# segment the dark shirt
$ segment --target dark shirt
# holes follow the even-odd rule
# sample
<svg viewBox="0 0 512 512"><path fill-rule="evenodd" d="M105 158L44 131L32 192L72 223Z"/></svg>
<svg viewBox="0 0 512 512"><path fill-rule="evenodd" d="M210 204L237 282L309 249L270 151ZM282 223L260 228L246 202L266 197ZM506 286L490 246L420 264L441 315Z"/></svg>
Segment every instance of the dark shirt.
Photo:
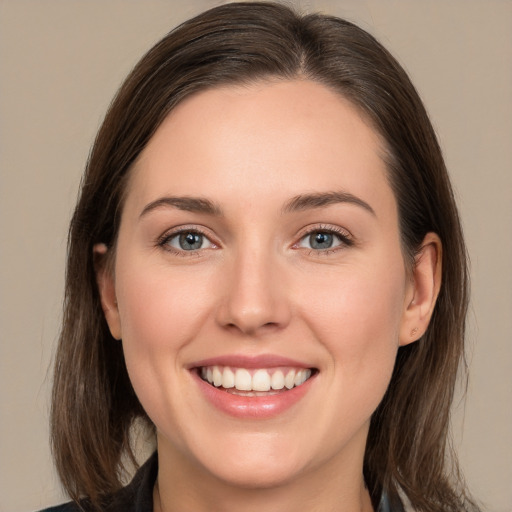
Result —
<svg viewBox="0 0 512 512"><path fill-rule="evenodd" d="M156 480L158 469L158 462L156 451L137 472L130 484L123 488L112 497L102 510L102 512L153 512L153 488ZM86 499L80 502L81 508L74 502L70 502L65 504L46 509L40 512L92 512L94 509Z"/></svg>
<svg viewBox="0 0 512 512"><path fill-rule="evenodd" d="M153 512L153 490L157 475L158 469L158 461L156 451L138 471L129 485L123 488L118 492L114 496L102 510L102 512ZM76 503L72 502L57 506L48 508L40 512L91 512L94 510L86 499L80 503L81 509ZM404 512L401 503L391 507L386 496L383 495L378 508L377 512Z"/></svg>

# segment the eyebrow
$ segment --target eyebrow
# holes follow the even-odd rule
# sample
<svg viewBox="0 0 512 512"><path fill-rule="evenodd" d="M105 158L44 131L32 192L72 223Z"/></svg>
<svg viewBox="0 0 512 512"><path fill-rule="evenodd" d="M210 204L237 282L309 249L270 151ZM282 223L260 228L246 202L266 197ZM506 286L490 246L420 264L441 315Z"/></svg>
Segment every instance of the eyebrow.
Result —
<svg viewBox="0 0 512 512"><path fill-rule="evenodd" d="M181 210L218 216L223 215L220 207L208 199L197 197L188 197L190 196L176 197L170 196L168 197L163 197L151 202L144 207L139 217L140 218L157 209L164 207L171 207Z"/></svg>
<svg viewBox="0 0 512 512"><path fill-rule="evenodd" d="M367 202L352 194L344 191L331 191L327 192L323 192L306 194L302 194L294 197L286 203L282 212L287 213L318 208L340 203L350 203L361 207L376 217L375 211L373 209Z"/></svg>
<svg viewBox="0 0 512 512"><path fill-rule="evenodd" d="M363 208L376 217L376 215L372 207L365 201L350 193L342 191L332 191L328 192L323 192L298 195L287 201L283 208L283 213L288 213L318 208L340 203L347 203L354 204ZM222 209L216 204L208 199L198 197L182 196L166 196L151 202L144 207L139 217L140 218L157 209L164 207L170 207L186 211L217 216L222 216Z"/></svg>

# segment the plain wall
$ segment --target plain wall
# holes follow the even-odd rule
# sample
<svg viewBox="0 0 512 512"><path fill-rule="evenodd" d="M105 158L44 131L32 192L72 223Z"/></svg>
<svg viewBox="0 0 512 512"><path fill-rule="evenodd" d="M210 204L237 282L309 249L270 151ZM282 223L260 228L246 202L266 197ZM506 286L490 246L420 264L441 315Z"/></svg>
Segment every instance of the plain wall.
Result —
<svg viewBox="0 0 512 512"><path fill-rule="evenodd" d="M173 26L205 8L221 3L212 1L42 0L0 0L0 487L0 511L18 512L33 510L65 500L52 469L48 443L48 405L51 381L50 363L55 347L61 311L67 227L87 154L107 106L119 84L141 55ZM472 263L472 309L469 320L470 382L466 407L459 406L455 412L454 435L469 486L490 512L512 512L512 59L512 1L502 0L346 0L317 0L300 5L346 17L376 35L404 65L423 98L438 132L457 195Z"/></svg>

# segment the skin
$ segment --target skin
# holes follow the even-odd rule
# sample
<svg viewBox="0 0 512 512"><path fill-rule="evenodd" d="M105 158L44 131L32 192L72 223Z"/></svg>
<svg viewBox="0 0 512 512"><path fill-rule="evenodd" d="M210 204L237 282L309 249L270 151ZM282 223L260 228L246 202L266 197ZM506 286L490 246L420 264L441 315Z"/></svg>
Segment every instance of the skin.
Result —
<svg viewBox="0 0 512 512"><path fill-rule="evenodd" d="M411 270L404 261L401 248L396 203L381 156L383 141L347 100L320 84L308 81L282 81L218 88L196 94L179 104L163 122L134 166L128 187L111 273L107 264L99 264L98 280L103 306L112 335L122 340L128 371L137 395L157 429L159 472L155 495L155 510L284 511L298 510L347 511L373 510L361 474L369 420L388 386L398 347L417 340L427 327L440 285L440 242L435 234L428 234ZM227 354L275 354L304 361L319 371L304 398L280 415L266 420L233 418L213 407L199 391L188 369L193 362ZM285 209L292 199L303 194L334 192L349 193L369 206L344 201L296 210ZM222 214L190 211L167 205L147 206L166 196L200 197L214 202ZM163 237L184 228L205 234L203 247L193 252L180 249L178 238ZM310 232L339 232L329 250L310 248ZM104 263L107 248L99 243L94 250Z"/></svg>

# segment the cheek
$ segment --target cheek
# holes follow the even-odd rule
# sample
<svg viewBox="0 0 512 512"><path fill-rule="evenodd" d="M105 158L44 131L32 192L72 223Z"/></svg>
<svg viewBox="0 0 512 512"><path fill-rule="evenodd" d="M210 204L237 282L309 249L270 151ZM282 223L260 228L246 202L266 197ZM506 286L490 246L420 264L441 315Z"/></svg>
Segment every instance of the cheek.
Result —
<svg viewBox="0 0 512 512"><path fill-rule="evenodd" d="M383 265L380 269L372 265L346 268L336 273L322 275L317 273L314 277L314 283L307 287L308 291L307 297L304 297L305 309L311 311L309 316L331 339L336 338L344 341L343 346L359 352L365 346L372 346L387 341L394 345L398 345L398 333L404 305L405 273L401 264L391 262L388 266Z"/></svg>
<svg viewBox="0 0 512 512"><path fill-rule="evenodd" d="M120 306L123 350L129 376L138 399L158 431L172 437L173 444L177 447L185 448L190 424L184 411L188 411L193 398L190 387L187 386L188 376L184 374L183 356L195 338L205 320L206 301L211 294L207 293L206 286L198 287L198 282L183 273L170 274L160 268L143 268L139 272L133 264L125 275L119 275L118 300Z"/></svg>
<svg viewBox="0 0 512 512"><path fill-rule="evenodd" d="M132 259L129 266L120 261L116 270L117 292L121 323L123 350L130 379L142 405L158 428L163 410L169 410L170 401L181 399L186 400L187 389L181 389L183 366L183 351L193 341L205 320L205 315L208 308L206 302L212 298L203 280L203 286L199 286L201 279L198 275L194 280L184 272L172 272L159 266L138 265L136 259ZM175 390L181 388L180 393L169 393L171 389Z"/></svg>
<svg viewBox="0 0 512 512"><path fill-rule="evenodd" d="M388 265L353 267L325 280L325 286L321 287L322 281L316 278L316 286L309 289L318 290L307 297L307 305L304 309L308 322L316 337L322 343L329 354L334 388L340 392L339 401L351 401L361 406L356 408L339 408L367 414L371 414L382 398L388 386L396 358L404 300L405 273L401 265L390 261ZM328 294L320 292L321 288L329 290Z"/></svg>
<svg viewBox="0 0 512 512"><path fill-rule="evenodd" d="M164 268L146 268L142 265L131 265L127 272L118 276L119 285L117 289L123 338L126 342L139 346L142 351L161 350L175 350L192 338L201 321L201 312L205 311L209 295L206 285L196 276L192 278L185 272L172 272Z"/></svg>

